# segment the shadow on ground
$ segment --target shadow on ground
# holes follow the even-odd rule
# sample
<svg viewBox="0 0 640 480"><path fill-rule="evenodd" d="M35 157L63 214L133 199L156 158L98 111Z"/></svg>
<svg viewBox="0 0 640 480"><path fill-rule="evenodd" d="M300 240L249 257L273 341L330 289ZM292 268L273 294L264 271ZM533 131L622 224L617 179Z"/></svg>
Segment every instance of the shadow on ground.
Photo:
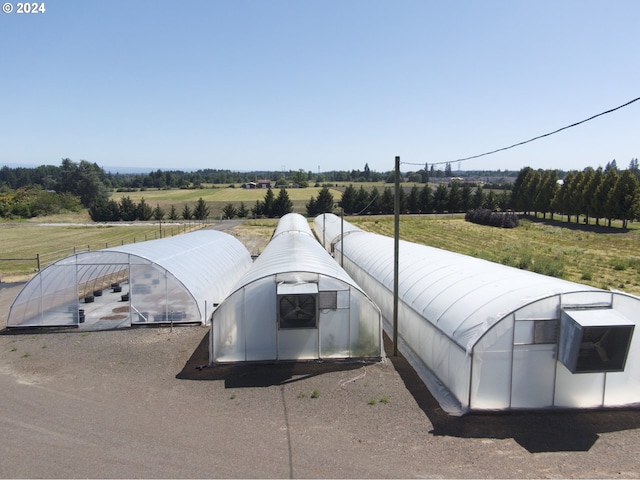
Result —
<svg viewBox="0 0 640 480"><path fill-rule="evenodd" d="M430 421L433 427L429 433L435 436L448 436L462 438L513 439L530 453L573 451L589 451L602 433L640 428L640 409L573 411L501 412L477 414L468 414L461 417L451 416L444 412L414 370L402 355L388 357L410 393ZM176 378L190 380L225 381L225 388L236 388L265 387L290 383L326 373L361 368L361 363L297 363L293 362L269 364L245 364L208 367L208 332ZM392 352L394 347L385 333L385 351Z"/></svg>
<svg viewBox="0 0 640 480"><path fill-rule="evenodd" d="M601 433L640 428L640 409L573 411L500 412L477 414L468 414L461 417L453 417L444 412L416 373L401 354L389 358L416 401L434 426L430 433L436 436L449 436L463 438L480 438L501 439L512 438L530 453L572 451L588 451L595 443ZM385 348L388 352L392 351L392 344L385 334Z"/></svg>
<svg viewBox="0 0 640 480"><path fill-rule="evenodd" d="M225 388L241 388L264 387L283 385L299 381L330 372L355 370L362 367L362 362L289 362L267 363L255 363L220 365L209 367L208 360L209 332L203 338L183 369L176 377L177 379L194 380L225 381Z"/></svg>
<svg viewBox="0 0 640 480"><path fill-rule="evenodd" d="M520 218L536 223L573 230L603 234L622 234L627 233L631 230L616 226L614 227L608 227L605 219L601 219L600 225L571 222L566 221L562 219L555 219L534 217L532 216L521 215Z"/></svg>

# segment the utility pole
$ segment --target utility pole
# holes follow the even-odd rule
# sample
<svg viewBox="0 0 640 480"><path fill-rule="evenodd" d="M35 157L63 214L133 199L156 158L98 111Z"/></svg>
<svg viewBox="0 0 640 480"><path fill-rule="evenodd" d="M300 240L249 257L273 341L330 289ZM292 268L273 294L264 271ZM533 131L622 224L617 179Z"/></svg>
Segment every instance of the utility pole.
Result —
<svg viewBox="0 0 640 480"><path fill-rule="evenodd" d="M399 283L398 279L399 275L399 226L400 204L400 196L399 192L400 188L400 156L395 156L395 184L394 207L394 276L393 311L393 357L398 356L398 289Z"/></svg>

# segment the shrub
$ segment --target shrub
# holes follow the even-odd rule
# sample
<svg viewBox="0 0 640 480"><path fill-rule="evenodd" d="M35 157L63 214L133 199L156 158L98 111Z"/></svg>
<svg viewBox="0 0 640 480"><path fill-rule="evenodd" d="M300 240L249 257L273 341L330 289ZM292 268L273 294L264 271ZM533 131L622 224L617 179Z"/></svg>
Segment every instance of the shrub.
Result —
<svg viewBox="0 0 640 480"><path fill-rule="evenodd" d="M504 228L516 228L519 224L518 215L513 212L496 212L483 208L478 208L466 211L465 220L467 221L478 224Z"/></svg>

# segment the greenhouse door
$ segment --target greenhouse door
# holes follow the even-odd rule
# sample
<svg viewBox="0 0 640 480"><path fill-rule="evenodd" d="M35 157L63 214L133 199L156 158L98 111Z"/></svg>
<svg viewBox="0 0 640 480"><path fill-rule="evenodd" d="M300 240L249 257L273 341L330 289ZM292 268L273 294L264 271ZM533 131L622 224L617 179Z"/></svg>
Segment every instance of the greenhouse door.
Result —
<svg viewBox="0 0 640 480"><path fill-rule="evenodd" d="M316 283L309 283L289 284L283 283L278 285L277 292L277 314L278 326L277 347L279 360L306 360L319 358L319 351L318 311L317 306L318 287Z"/></svg>

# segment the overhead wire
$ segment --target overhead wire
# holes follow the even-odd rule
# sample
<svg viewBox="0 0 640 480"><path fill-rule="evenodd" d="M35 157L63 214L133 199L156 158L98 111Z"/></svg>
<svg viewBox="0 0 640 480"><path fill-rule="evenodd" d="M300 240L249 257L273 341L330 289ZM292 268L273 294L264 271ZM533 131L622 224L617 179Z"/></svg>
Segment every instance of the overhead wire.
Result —
<svg viewBox="0 0 640 480"><path fill-rule="evenodd" d="M614 112L627 106L639 100L640 100L640 96L624 104L592 116L588 118L545 134L534 137L528 140L516 143L512 145L476 155L449 161L435 162L429 162L429 165L439 165L465 161L478 158L511 149L555 134L574 127L592 120L598 117ZM425 163L419 163L401 162L401 164L410 165L424 165Z"/></svg>

